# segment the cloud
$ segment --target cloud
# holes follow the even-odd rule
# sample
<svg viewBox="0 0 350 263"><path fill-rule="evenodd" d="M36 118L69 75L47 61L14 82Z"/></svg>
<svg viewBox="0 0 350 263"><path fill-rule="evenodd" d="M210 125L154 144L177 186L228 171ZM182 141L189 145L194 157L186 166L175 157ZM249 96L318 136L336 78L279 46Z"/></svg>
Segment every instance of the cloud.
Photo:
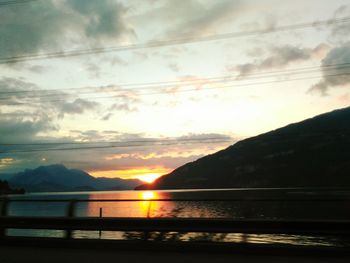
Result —
<svg viewBox="0 0 350 263"><path fill-rule="evenodd" d="M133 30L126 21L125 15L128 11L123 5L115 1L107 0L92 1L78 0L55 1L51 0L27 3L23 6L12 5L0 9L0 33L1 37L0 44L0 57L10 57L20 55L36 53L40 51L48 52L53 51L70 49L75 48L83 43L85 47L110 41L127 39L134 36Z"/></svg>
<svg viewBox="0 0 350 263"><path fill-rule="evenodd" d="M0 117L0 141L3 143L12 143L31 142L32 140L36 140L41 133L54 130L58 128L52 124L51 120L46 116L37 116L30 120L26 120L20 117L16 118L8 118Z"/></svg>
<svg viewBox="0 0 350 263"><path fill-rule="evenodd" d="M202 36L211 33L216 30L221 28L222 25L225 21L234 19L235 15L242 11L243 7L243 1L232 1L228 0L216 1L209 1L205 2L197 0L192 0L180 1L166 0L161 3L151 10L137 17L139 21L147 20L150 26L162 24L166 29L162 32L162 37L172 38Z"/></svg>
<svg viewBox="0 0 350 263"><path fill-rule="evenodd" d="M241 64L237 66L231 66L227 67L228 71L237 70L241 76L243 76L255 71L259 71L268 69L281 68L285 67L293 63L298 63L303 62L309 60L313 58L320 58L329 50L329 46L325 44L321 44L313 48L304 48L288 45L283 46L279 47L271 47L269 50L272 55L268 56L262 60L258 60L252 63ZM261 50L258 51L261 53Z"/></svg>
<svg viewBox="0 0 350 263"><path fill-rule="evenodd" d="M159 138L149 137L143 134L133 133L125 133L117 131L111 131L107 130L103 131L93 130L82 131L76 130L70 131L69 136L59 138L39 136L50 127L37 124L36 129L32 129L31 133L26 135L29 141L33 140L36 142L55 142L55 145L47 146L18 146L12 149L54 148L81 147L78 145L59 144L62 142L101 142L96 144L90 144L87 146L116 145L108 143L112 141L129 147L123 147L83 150L61 151L43 151L17 154L13 153L4 155L0 155L0 158L11 158L15 162L8 163L1 169L4 173L21 170L27 168L33 168L43 164L44 159L46 164L61 163L68 166L89 171L100 171L123 170L138 167L163 167L169 169L174 169L179 166L186 163L197 159L207 154L220 150L236 140L232 137L222 134L190 134L174 138L170 138L175 145L171 145L164 143L157 145L158 140L167 138ZM204 138L218 138L219 142L212 144ZM198 140L193 143L185 140ZM12 125L11 129L16 128ZM24 127L16 127L19 129Z"/></svg>
<svg viewBox="0 0 350 263"><path fill-rule="evenodd" d="M0 81L0 106L8 106L4 112L4 108L0 108L0 110L3 109L2 116L6 116L10 118L38 116L48 116L52 119L57 118L62 118L67 114L73 115L82 114L88 111L97 111L100 107L100 103L80 98L78 98L71 102L67 102L66 100L70 99L71 95L57 90L48 92L41 90L39 86L23 79L15 78L2 78Z"/></svg>
<svg viewBox="0 0 350 263"><path fill-rule="evenodd" d="M181 18L177 25L176 25L168 31L168 35L174 36L178 36L179 32L183 36L198 36L207 34L215 30L220 27L225 20L229 17L233 19L238 10L240 12L243 5L241 1L219 1L212 5L205 5L199 2L200 1L188 0L185 5L180 5L172 0L173 6L174 14Z"/></svg>
<svg viewBox="0 0 350 263"><path fill-rule="evenodd" d="M137 88L134 93L134 91L125 91L121 88L120 91L123 92L113 99L114 103L105 110L110 114L114 114L114 113L123 111L126 112L134 112L138 111L138 109L137 104L141 101L137 97L135 92L137 92Z"/></svg>
<svg viewBox="0 0 350 263"><path fill-rule="evenodd" d="M56 141L46 135L52 132L56 132L59 127L53 123L50 118L43 116L36 116L35 119L11 118L1 116L0 121L0 160L6 160L1 162L0 169L0 173L8 173L17 172L27 168L33 168L41 164L47 158L43 158L46 152L17 153L12 152L15 150L29 150L36 146L31 145L21 146L15 146L3 145L6 144L31 144L39 142L52 141ZM58 141L63 138L60 138L55 140Z"/></svg>
<svg viewBox="0 0 350 263"><path fill-rule="evenodd" d="M3 92L19 91L21 90L34 91L39 89L39 87L35 84L28 82L19 78L15 78L3 77L4 78L0 79L0 91Z"/></svg>
<svg viewBox="0 0 350 263"><path fill-rule="evenodd" d="M127 150L120 153L108 155L104 158L109 161L116 160L133 159L134 161L138 160L141 164L145 164L149 161L155 164L160 161L165 163L170 164L170 160L179 159L181 160L186 159L196 159L204 156L206 152L220 149L229 142L235 141L234 139L228 135L211 133L212 134L191 134L174 138L172 142L176 142L180 144L162 147L151 144L156 142L157 140L153 138L143 138L144 142L144 147L140 149ZM219 140L218 144L211 145L210 142ZM196 141L203 143L196 146ZM177 167L173 163L171 167ZM212 140L208 140L208 138L213 138Z"/></svg>
<svg viewBox="0 0 350 263"><path fill-rule="evenodd" d="M316 91L320 92L325 95L330 88L337 87L342 87L346 85L350 84L350 75L345 73L348 72L347 68L341 65L344 63L350 63L350 42L349 42L337 47L336 47L329 51L329 52L326 56L322 61L322 66L328 65L341 64L340 65L333 67L330 73L329 68L325 67L323 69L323 79L319 82L317 84L313 85L310 91ZM337 75L339 76L329 76L331 75ZM338 75L338 74L344 74L345 75Z"/></svg>
<svg viewBox="0 0 350 263"><path fill-rule="evenodd" d="M112 111L126 111L130 112L137 111L137 108L129 106L131 105L127 103L114 103L113 105L109 107L109 110Z"/></svg>
<svg viewBox="0 0 350 263"><path fill-rule="evenodd" d="M114 115L112 113L108 113L102 117L101 120L107 121Z"/></svg>
<svg viewBox="0 0 350 263"><path fill-rule="evenodd" d="M7 165L12 164L14 161L14 159L12 158L0 158L0 168Z"/></svg>
<svg viewBox="0 0 350 263"><path fill-rule="evenodd" d="M48 66L44 67L45 66L36 65L32 65L34 66L28 66L28 68L27 68L30 72L38 74L41 74L47 71L48 70Z"/></svg>
<svg viewBox="0 0 350 263"><path fill-rule="evenodd" d="M115 1L107 0L92 1L80 0L68 0L67 3L76 11L80 14L85 21L85 35L92 38L97 38L102 37L115 39L113 38L118 37L122 34L129 33L134 34L133 30L127 25L123 19L123 17L127 10L123 5L119 4Z"/></svg>
<svg viewBox="0 0 350 263"><path fill-rule="evenodd" d="M93 142L100 141L115 141L122 142L134 140L145 140L144 134L140 133L126 133L118 131L110 130L101 131L95 130L88 130L84 131L76 130L71 130L70 133L70 139L76 141L89 141Z"/></svg>
<svg viewBox="0 0 350 263"><path fill-rule="evenodd" d="M10 63L6 65L14 71L27 71L30 73L38 74L42 74L47 72L52 69L53 69L53 67L48 65L45 66L37 65L33 63L27 63L24 62L20 63ZM1 50L0 53L1 55Z"/></svg>
<svg viewBox="0 0 350 263"><path fill-rule="evenodd" d="M177 63L170 63L169 65L168 63L168 68L174 72L179 72L180 69Z"/></svg>
<svg viewBox="0 0 350 263"><path fill-rule="evenodd" d="M85 63L84 66L86 70L91 78L96 78L94 79L100 78L101 74L101 70L99 66L97 64L89 62L90 63Z"/></svg>
<svg viewBox="0 0 350 263"><path fill-rule="evenodd" d="M129 134L116 132L113 139L122 143L125 142L136 141L137 147L128 147L108 149L104 150L97 156L96 153L85 152L84 159L77 160L76 156L72 156L68 161L70 166L76 166L91 171L100 171L123 170L138 167L157 167L161 166L168 169L173 169L188 162L193 161L209 153L215 152L226 147L236 140L232 137L222 134L191 134L174 138L172 142L177 142L180 144L170 145L156 145L157 138L152 138L139 134ZM184 140L199 140L214 137L218 138L223 141L213 144L208 141L200 143L194 143L184 142ZM108 134L114 136L109 130L104 132L90 131L87 133L97 139L98 135L104 136Z"/></svg>
<svg viewBox="0 0 350 263"><path fill-rule="evenodd" d="M348 36L350 33L350 29L349 24L345 22L346 23L339 23L332 26L330 36L328 40L332 43L338 43L338 44L347 42L348 40ZM335 11L333 17L333 19L339 19L350 16L350 10L348 5L340 5Z"/></svg>
<svg viewBox="0 0 350 263"><path fill-rule="evenodd" d="M39 91L39 87L37 85L19 78L15 78L3 77L0 81L0 106L17 104L17 102L29 94L33 95L37 92ZM21 91L28 91L26 92L19 92ZM32 93L27 93L30 92Z"/></svg>
<svg viewBox="0 0 350 263"><path fill-rule="evenodd" d="M72 102L65 102L56 104L57 109L58 107L59 117L63 118L65 114L81 114L87 111L97 110L96 109L99 105L99 103L79 98Z"/></svg>

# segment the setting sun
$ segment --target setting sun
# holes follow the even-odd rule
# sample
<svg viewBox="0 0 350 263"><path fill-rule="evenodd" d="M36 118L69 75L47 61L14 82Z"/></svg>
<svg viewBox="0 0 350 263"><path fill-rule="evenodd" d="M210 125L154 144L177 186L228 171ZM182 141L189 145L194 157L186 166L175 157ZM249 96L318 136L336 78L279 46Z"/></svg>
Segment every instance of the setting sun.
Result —
<svg viewBox="0 0 350 263"><path fill-rule="evenodd" d="M155 197L155 193L151 191L145 191L147 192L143 192L141 196L143 198L141 199L147 200L154 199Z"/></svg>
<svg viewBox="0 0 350 263"><path fill-rule="evenodd" d="M156 179L165 174L170 173L171 169L160 166L158 167L135 167L123 170L111 170L93 171L89 171L89 175L90 174L95 177L99 177L116 178L116 177L124 179L138 179L146 183L153 183Z"/></svg>
<svg viewBox="0 0 350 263"><path fill-rule="evenodd" d="M139 179L144 182L148 183L152 183L158 178L162 175L161 174L151 173L147 174L145 174L138 177L138 179Z"/></svg>

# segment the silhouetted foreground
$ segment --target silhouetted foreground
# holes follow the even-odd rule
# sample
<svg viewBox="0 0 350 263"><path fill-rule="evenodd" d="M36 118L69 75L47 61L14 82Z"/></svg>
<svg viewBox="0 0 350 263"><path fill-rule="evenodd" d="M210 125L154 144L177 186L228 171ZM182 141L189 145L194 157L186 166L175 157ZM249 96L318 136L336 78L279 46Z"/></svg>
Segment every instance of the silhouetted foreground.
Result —
<svg viewBox="0 0 350 263"><path fill-rule="evenodd" d="M1 195L14 194L24 194L25 192L25 190L21 188L16 188L14 189L10 187L7 181L1 181L0 179L0 197Z"/></svg>
<svg viewBox="0 0 350 263"><path fill-rule="evenodd" d="M199 262L203 263L224 262L256 262L263 263L284 262L288 263L295 262L301 263L306 262L349 262L349 254L345 253L339 253L335 251L327 253L315 250L299 251L275 247L269 249L265 248L261 249L257 246L254 247L238 248L214 249L206 244L203 244L192 248L179 246L163 246L155 243L151 245L140 243L133 243L128 246L119 246L115 244L109 244L96 245L92 242L87 242L79 245L80 246L68 244L64 246L57 244L50 245L50 243L42 244L33 243L26 246L21 245L13 246L8 246L0 245L1 263L34 262L66 263L73 262L87 262L91 263L112 262L150 262L154 263L163 262L174 263L183 262Z"/></svg>
<svg viewBox="0 0 350 263"><path fill-rule="evenodd" d="M350 187L350 107L328 113L254 137L240 141L226 149L187 164L178 168L171 173L158 179L151 185L141 185L135 190L152 189L227 188L256 187Z"/></svg>

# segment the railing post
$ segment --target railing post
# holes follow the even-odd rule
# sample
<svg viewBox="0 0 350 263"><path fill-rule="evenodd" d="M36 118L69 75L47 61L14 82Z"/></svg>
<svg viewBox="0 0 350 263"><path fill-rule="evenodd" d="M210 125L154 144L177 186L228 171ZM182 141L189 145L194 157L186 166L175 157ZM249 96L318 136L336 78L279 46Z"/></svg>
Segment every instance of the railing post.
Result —
<svg viewBox="0 0 350 263"><path fill-rule="evenodd" d="M8 212L8 200L7 198L3 198L1 202L0 215L0 217L6 217ZM6 235L6 229L5 227L1 227L0 230L0 238L4 238Z"/></svg>
<svg viewBox="0 0 350 263"><path fill-rule="evenodd" d="M102 218L103 216L103 210L101 206L99 209L99 217ZM102 232L103 231L99 230L99 239L101 239Z"/></svg>
<svg viewBox="0 0 350 263"><path fill-rule="evenodd" d="M68 204L66 213L66 217L71 218L75 216L75 206L77 201L75 200L71 200ZM66 229L66 239L70 239L72 238L72 234L73 230L71 229Z"/></svg>

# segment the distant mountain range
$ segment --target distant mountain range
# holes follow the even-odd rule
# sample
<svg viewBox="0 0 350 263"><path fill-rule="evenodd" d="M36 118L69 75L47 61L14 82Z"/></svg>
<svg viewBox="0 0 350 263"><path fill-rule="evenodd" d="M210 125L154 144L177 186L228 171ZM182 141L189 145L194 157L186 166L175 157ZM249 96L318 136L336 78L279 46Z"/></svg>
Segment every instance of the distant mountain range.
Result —
<svg viewBox="0 0 350 263"><path fill-rule="evenodd" d="M23 188L27 191L31 192L62 191L83 191L106 190L127 190L134 189L136 185L141 185L141 181L136 179L107 178L96 178L81 170L75 169L67 169L64 165L56 164L55 165L41 166L35 169L27 169L16 174L12 174L0 175L0 180L7 180L11 187L19 188Z"/></svg>
<svg viewBox="0 0 350 263"><path fill-rule="evenodd" d="M135 189L171 189L206 188L255 187L350 187L350 107L324 114L254 137L240 141L226 149L181 166L172 172L159 178L151 185L141 185Z"/></svg>

